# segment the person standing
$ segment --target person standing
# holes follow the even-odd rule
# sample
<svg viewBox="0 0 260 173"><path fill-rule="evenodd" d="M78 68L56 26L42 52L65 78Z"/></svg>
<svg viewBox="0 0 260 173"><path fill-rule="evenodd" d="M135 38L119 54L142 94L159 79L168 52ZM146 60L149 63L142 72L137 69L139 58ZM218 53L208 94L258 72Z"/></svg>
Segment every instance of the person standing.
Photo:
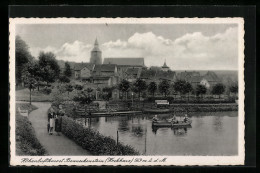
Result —
<svg viewBox="0 0 260 173"><path fill-rule="evenodd" d="M53 130L55 125L55 117L54 113L55 112L51 113L50 122L49 134L52 135L53 134Z"/></svg>

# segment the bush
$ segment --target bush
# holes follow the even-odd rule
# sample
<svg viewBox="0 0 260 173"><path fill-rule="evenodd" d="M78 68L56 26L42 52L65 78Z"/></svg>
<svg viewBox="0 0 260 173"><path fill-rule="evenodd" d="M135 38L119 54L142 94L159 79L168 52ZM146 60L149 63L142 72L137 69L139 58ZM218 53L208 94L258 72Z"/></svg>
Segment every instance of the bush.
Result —
<svg viewBox="0 0 260 173"><path fill-rule="evenodd" d="M43 93L47 95L48 95L53 91L49 88L45 88L42 90L42 94Z"/></svg>
<svg viewBox="0 0 260 173"><path fill-rule="evenodd" d="M127 145L123 145L120 143L117 145L115 140L109 137L107 137L102 135L98 132L88 128L84 128L84 127L68 117L63 117L62 120L62 133L74 141L79 145L90 152L94 155L138 155L140 154L131 147Z"/></svg>
<svg viewBox="0 0 260 173"><path fill-rule="evenodd" d="M36 137L35 134L34 130L30 122L27 117L22 117L24 116L20 115L18 111L16 111L16 150L21 151L22 152L17 152L18 155L23 155L38 156L45 155L47 154L45 149L42 146Z"/></svg>

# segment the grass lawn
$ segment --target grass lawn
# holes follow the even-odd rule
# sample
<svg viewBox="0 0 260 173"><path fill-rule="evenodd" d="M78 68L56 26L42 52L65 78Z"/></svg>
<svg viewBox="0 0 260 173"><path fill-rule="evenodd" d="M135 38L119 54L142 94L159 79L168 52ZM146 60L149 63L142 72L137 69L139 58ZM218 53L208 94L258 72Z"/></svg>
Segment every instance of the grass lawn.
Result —
<svg viewBox="0 0 260 173"><path fill-rule="evenodd" d="M16 155L45 155L47 154L46 151L39 142L37 138L36 137L35 132L30 122L27 117L22 116L18 111L18 109L16 109L16 136L15 134L16 142ZM21 107L22 109L26 109L30 112L36 109L37 109L37 107L28 103L20 103L15 107Z"/></svg>
<svg viewBox="0 0 260 173"><path fill-rule="evenodd" d="M52 101L52 97L50 93L50 95L47 95L41 92L42 91L37 91L37 90L36 88L33 92L32 90L32 94L31 98L32 102L45 102ZM30 101L30 93L29 89L25 88L26 89L17 90L16 93L16 100L21 101Z"/></svg>

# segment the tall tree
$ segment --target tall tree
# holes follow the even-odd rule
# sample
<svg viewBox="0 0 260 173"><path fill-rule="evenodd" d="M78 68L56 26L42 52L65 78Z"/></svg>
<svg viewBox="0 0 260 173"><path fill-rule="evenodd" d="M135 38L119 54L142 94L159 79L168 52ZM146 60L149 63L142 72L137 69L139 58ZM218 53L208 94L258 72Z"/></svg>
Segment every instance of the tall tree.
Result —
<svg viewBox="0 0 260 173"><path fill-rule="evenodd" d="M174 90L180 94L181 95L185 93L186 93L186 81L182 80L179 80L175 82L173 86Z"/></svg>
<svg viewBox="0 0 260 173"><path fill-rule="evenodd" d="M153 96L154 98L154 95L157 89L157 84L154 82L150 82L148 86L148 90L150 94L151 93Z"/></svg>
<svg viewBox="0 0 260 173"><path fill-rule="evenodd" d="M126 93L129 91L130 85L129 81L128 81L124 79L119 83L118 88L122 93L123 91L123 93L125 96L126 99Z"/></svg>
<svg viewBox="0 0 260 173"><path fill-rule="evenodd" d="M211 93L214 95L218 95L220 99L220 95L224 93L225 89L225 86L221 83L219 83L214 86L213 87Z"/></svg>
<svg viewBox="0 0 260 173"><path fill-rule="evenodd" d="M229 90L230 90L231 93L237 94L238 92L238 85L237 84L235 85L230 86Z"/></svg>
<svg viewBox="0 0 260 173"><path fill-rule="evenodd" d="M188 101L189 99L189 95L193 90L193 89L192 85L188 82L186 82L184 89L184 94L188 94Z"/></svg>
<svg viewBox="0 0 260 173"><path fill-rule="evenodd" d="M199 84L201 85L197 85L196 90L196 95L199 96L203 96L205 93L206 95L207 89L204 85Z"/></svg>
<svg viewBox="0 0 260 173"><path fill-rule="evenodd" d="M105 100L109 101L109 100L112 96L112 94L113 88L107 87L106 87L102 89L103 93L103 96Z"/></svg>
<svg viewBox="0 0 260 173"><path fill-rule="evenodd" d="M35 70L37 68L33 67L36 65L33 63L30 63L26 64L26 65L23 70L22 80L24 81L25 85L29 90L30 92L30 97L29 95L30 100L30 104L31 104L31 100L32 90L36 88L37 82L35 78L36 78L35 73L36 75Z"/></svg>
<svg viewBox="0 0 260 173"><path fill-rule="evenodd" d="M170 85L169 81L165 80L164 80L160 82L158 87L160 92L163 94L164 94L165 98L166 97L168 92L169 92Z"/></svg>
<svg viewBox="0 0 260 173"><path fill-rule="evenodd" d="M55 55L51 52L43 53L45 52L40 52L39 59L39 67L43 70L42 77L43 80L48 83L51 83L55 81L55 79L58 79L60 74L60 68L57 62Z"/></svg>
<svg viewBox="0 0 260 173"><path fill-rule="evenodd" d="M65 66L64 75L67 77L71 77L72 75L72 73L70 65L68 62L65 62Z"/></svg>
<svg viewBox="0 0 260 173"><path fill-rule="evenodd" d="M16 36L15 43L15 55L16 77L16 83L19 84L22 82L22 73L24 68L27 63L33 60L33 58L30 52L29 51L29 47L26 43L26 42L22 40L20 36Z"/></svg>
<svg viewBox="0 0 260 173"><path fill-rule="evenodd" d="M137 92L138 92L139 99L140 101L141 93L141 92L145 91L147 87L146 82L145 81L141 79L137 79L134 83L133 85L134 85Z"/></svg>

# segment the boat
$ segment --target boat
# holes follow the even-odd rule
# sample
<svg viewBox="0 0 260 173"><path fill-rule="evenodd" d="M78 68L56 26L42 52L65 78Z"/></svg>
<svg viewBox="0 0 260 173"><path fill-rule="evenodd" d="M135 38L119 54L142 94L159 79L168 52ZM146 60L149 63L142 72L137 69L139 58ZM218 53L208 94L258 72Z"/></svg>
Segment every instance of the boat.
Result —
<svg viewBox="0 0 260 173"><path fill-rule="evenodd" d="M173 123L165 121L154 121L152 124L153 127L187 127L191 126L192 121L190 120L186 122L182 121L177 122L179 123Z"/></svg>
<svg viewBox="0 0 260 173"><path fill-rule="evenodd" d="M143 112L146 113L158 113L156 114L163 113L169 113L170 111L170 109L143 109Z"/></svg>

